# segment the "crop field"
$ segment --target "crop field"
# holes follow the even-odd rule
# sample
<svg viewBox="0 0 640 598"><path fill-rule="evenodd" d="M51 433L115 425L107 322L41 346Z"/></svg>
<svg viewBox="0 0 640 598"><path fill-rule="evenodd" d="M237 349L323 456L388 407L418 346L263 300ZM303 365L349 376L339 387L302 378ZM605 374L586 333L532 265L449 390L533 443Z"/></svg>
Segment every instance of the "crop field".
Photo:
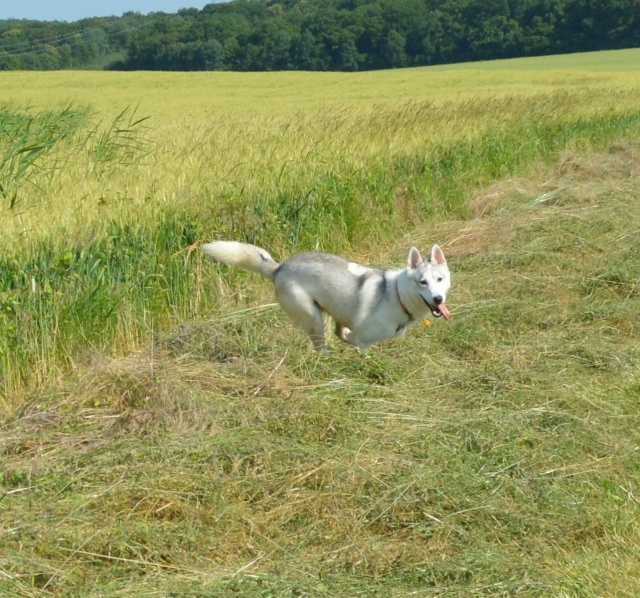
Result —
<svg viewBox="0 0 640 598"><path fill-rule="evenodd" d="M367 73L0 73L0 595L15 596L479 596L636 597L640 592L640 97L640 50ZM254 242L279 259L307 249L337 252L371 265L402 267L410 246L442 245L453 273L449 323L437 321L364 352L330 339L328 352L316 355L274 303L270 284L252 274L228 270L200 256L198 244L218 237Z"/></svg>

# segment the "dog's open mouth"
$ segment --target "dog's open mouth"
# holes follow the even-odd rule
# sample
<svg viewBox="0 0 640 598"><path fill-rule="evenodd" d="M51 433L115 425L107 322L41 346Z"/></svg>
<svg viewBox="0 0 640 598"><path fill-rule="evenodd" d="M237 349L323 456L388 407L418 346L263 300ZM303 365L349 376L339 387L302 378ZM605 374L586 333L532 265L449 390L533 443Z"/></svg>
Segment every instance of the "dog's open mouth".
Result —
<svg viewBox="0 0 640 598"><path fill-rule="evenodd" d="M447 307L443 304L441 304L441 305L435 308L431 308L432 313L436 317L443 317L446 319L444 320L449 320L451 316L451 315Z"/></svg>
<svg viewBox="0 0 640 598"><path fill-rule="evenodd" d="M438 306L433 306L428 302L423 298L423 299L435 317L443 317L447 320L449 320L451 316L450 312L444 303L443 303Z"/></svg>

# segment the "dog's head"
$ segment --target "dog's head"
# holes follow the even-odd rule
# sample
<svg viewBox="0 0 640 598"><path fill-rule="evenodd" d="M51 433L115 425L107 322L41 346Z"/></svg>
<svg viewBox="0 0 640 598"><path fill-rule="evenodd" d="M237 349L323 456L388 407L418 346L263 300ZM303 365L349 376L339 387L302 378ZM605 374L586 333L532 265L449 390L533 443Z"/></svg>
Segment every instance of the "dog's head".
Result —
<svg viewBox="0 0 640 598"><path fill-rule="evenodd" d="M447 321L450 317L450 313L445 304L446 296L451 284L451 277L444 254L438 245L433 245L430 258L424 260L415 246L411 248L408 258L408 275L415 284L421 298L430 309L433 315L437 317L443 316Z"/></svg>

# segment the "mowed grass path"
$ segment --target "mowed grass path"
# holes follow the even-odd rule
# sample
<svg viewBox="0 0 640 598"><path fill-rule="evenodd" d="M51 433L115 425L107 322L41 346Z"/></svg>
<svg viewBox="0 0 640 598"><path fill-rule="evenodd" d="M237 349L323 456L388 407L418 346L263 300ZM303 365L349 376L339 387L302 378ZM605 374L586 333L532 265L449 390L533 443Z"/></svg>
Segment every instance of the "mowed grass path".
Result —
<svg viewBox="0 0 640 598"><path fill-rule="evenodd" d="M0 594L12 596L156 595L269 596L637 596L640 583L638 305L640 213L638 51L360 74L1 73L3 87L0 246L0 456ZM442 244L454 273L450 323L437 322L363 353L333 341L327 355L312 354L306 340L274 305L269 284L255 276L223 269L199 255L198 242L223 237L256 242L280 258L303 249L335 250L374 265L402 266L410 245Z"/></svg>

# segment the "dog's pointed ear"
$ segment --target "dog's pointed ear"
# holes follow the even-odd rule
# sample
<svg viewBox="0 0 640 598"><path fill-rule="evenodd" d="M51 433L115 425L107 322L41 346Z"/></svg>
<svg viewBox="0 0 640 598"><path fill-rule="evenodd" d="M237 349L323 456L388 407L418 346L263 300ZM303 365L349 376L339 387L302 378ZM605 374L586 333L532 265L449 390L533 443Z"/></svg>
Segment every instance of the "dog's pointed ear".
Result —
<svg viewBox="0 0 640 598"><path fill-rule="evenodd" d="M418 265L422 262L422 258L417 248L412 247L409 253L407 263L409 270L413 270L418 267Z"/></svg>
<svg viewBox="0 0 640 598"><path fill-rule="evenodd" d="M444 254L439 245L435 244L432 249L431 254L431 260L436 262L439 265L446 265L446 260Z"/></svg>

